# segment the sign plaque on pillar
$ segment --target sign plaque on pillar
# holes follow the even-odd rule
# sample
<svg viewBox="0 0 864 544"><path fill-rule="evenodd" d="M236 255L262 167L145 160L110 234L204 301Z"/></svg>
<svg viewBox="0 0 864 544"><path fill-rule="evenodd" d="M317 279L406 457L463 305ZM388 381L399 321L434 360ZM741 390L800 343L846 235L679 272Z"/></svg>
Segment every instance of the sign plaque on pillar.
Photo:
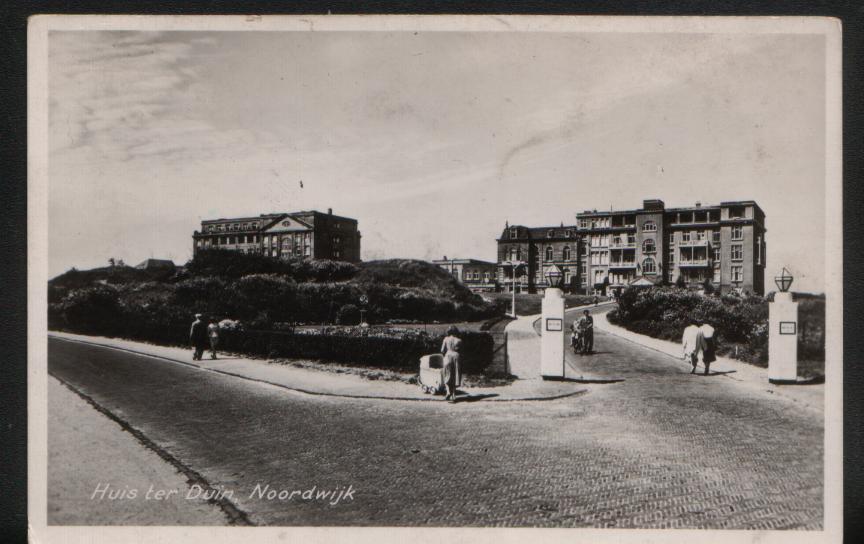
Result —
<svg viewBox="0 0 864 544"><path fill-rule="evenodd" d="M774 296L774 300L769 305L769 382L776 384L791 384L797 382L797 350L798 318L798 303L793 301L792 293L788 292L794 278L784 266L781 276L774 278L779 290Z"/></svg>

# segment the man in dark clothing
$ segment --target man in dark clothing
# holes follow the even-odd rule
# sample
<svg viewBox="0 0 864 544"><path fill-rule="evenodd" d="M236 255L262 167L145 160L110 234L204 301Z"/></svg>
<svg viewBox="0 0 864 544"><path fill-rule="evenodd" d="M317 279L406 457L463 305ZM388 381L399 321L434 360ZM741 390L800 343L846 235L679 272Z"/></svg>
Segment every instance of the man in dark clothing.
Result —
<svg viewBox="0 0 864 544"><path fill-rule="evenodd" d="M578 327L582 332L582 337L583 353L593 353L593 318L588 310L584 310L583 315L579 321Z"/></svg>
<svg viewBox="0 0 864 544"><path fill-rule="evenodd" d="M193 323L190 332L190 342L194 348L193 360L202 360L203 351L209 346L209 340L207 332L207 325L203 319L202 321L202 314L195 314L196 319Z"/></svg>

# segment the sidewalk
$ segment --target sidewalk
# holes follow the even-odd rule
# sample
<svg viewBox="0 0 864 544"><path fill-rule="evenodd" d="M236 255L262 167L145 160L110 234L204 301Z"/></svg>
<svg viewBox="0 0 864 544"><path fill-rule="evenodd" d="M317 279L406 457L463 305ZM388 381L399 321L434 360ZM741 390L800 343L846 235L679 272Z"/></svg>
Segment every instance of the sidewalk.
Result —
<svg viewBox="0 0 864 544"><path fill-rule="evenodd" d="M304 394L354 398L413 401L442 402L443 397L424 394L418 386L398 381L369 380L360 376L300 368L279 364L271 364L267 360L247 358L231 355L215 360L192 361L192 349L162 346L128 340L51 331L49 337L98 345L140 354L223 374L265 383ZM458 390L468 395L460 395L459 400L463 402L476 401L496 402L509 401L530 401L553 400L583 393L585 389L571 383L515 380L512 385L493 387L462 387Z"/></svg>
<svg viewBox="0 0 864 544"><path fill-rule="evenodd" d="M725 357L717 357L716 361L709 366L712 372L724 373L724 377L742 384L790 399L808 407L820 411L824 409L824 384L794 385L779 385L771 384L768 380L768 369L759 367ZM665 354L677 360L679 364L689 366L682 358L681 346L676 343L650 337L629 331L608 321L607 313L595 315L595 327L598 329L639 345ZM704 369L700 363L700 368Z"/></svg>
<svg viewBox="0 0 864 544"><path fill-rule="evenodd" d="M540 336L534 326L535 322L541 318L541 314L520 316L508 325L506 329L508 342L507 347L509 362L510 374L517 377L521 381L535 380L542 381L540 373ZM593 304L567 308L565 313L612 305L612 302L603 302L596 306ZM596 379L588 376L579 376L578 379L582 381L609 381ZM570 366L565 366L565 372ZM567 379L574 377L566 375Z"/></svg>

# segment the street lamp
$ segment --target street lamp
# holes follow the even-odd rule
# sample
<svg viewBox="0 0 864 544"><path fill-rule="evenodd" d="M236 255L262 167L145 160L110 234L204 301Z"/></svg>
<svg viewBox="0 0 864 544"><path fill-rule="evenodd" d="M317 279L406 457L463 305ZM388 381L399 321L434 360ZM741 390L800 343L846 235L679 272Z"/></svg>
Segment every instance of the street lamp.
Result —
<svg viewBox="0 0 864 544"><path fill-rule="evenodd" d="M516 287L516 272L518 267L526 263L523 261L512 260L501 263L511 267L512 287L511 318L516 318L516 303L515 299Z"/></svg>
<svg viewBox="0 0 864 544"><path fill-rule="evenodd" d="M774 281L781 293L787 293L794 279L790 272L784 266L780 276L775 276Z"/></svg>

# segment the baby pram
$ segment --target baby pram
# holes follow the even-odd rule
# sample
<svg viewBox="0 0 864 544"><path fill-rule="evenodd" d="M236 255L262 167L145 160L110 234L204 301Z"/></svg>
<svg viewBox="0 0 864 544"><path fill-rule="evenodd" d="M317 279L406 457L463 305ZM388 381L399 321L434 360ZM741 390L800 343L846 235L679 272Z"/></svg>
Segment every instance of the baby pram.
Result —
<svg viewBox="0 0 864 544"><path fill-rule="evenodd" d="M577 328L571 332L571 346L574 353L584 353L585 349L584 341L585 337L584 331L578 328Z"/></svg>
<svg viewBox="0 0 864 544"><path fill-rule="evenodd" d="M423 392L429 394L443 394L445 387L443 379L443 355L439 354L431 354L420 357L419 384Z"/></svg>

